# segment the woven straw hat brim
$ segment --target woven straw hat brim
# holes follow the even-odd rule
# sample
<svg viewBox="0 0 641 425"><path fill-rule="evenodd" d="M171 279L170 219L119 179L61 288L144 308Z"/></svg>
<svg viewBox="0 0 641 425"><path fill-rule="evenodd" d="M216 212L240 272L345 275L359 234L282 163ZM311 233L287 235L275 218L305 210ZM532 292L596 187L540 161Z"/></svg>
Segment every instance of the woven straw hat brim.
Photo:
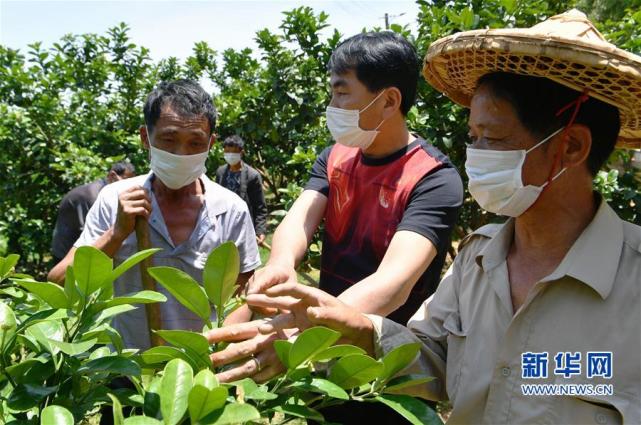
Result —
<svg viewBox="0 0 641 425"><path fill-rule="evenodd" d="M496 29L469 31L442 38L431 45L424 60L423 73L428 82L455 102L468 108L478 80L484 74L495 72L508 72L524 75L544 77L578 91L588 90L589 95L619 108L621 125L616 147L629 148L641 148L641 58L601 40L590 40L565 38L528 33L529 29Z"/></svg>

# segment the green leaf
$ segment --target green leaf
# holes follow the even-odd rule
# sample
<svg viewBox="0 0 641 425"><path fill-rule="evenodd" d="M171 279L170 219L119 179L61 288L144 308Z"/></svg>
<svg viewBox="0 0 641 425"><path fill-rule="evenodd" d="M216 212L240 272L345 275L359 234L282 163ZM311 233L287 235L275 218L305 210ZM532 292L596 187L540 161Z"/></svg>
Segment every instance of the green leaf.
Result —
<svg viewBox="0 0 641 425"><path fill-rule="evenodd" d="M332 366L328 379L344 389L349 389L354 388L369 382L377 378L383 371L384 367L382 363L368 356L360 354L356 354L346 356L340 359Z"/></svg>
<svg viewBox="0 0 641 425"><path fill-rule="evenodd" d="M306 330L299 335L291 348L288 358L289 363L288 367L292 369L309 360L317 354L330 346L340 338L340 333L326 327L318 326Z"/></svg>
<svg viewBox="0 0 641 425"><path fill-rule="evenodd" d="M124 425L162 425L162 422L157 419L151 417L145 416L132 416L134 417L129 417L124 420Z"/></svg>
<svg viewBox="0 0 641 425"><path fill-rule="evenodd" d="M203 367L210 368L212 364L209 355L209 345L206 338L201 334L189 331L175 330L160 330L155 332L162 338L169 343L184 350L191 359L198 364L198 369Z"/></svg>
<svg viewBox="0 0 641 425"><path fill-rule="evenodd" d="M420 349L420 343L409 343L411 344L406 344L396 347L383 357L382 361L384 365L384 372L379 378L382 380L386 380L392 377L412 363L416 357Z"/></svg>
<svg viewBox="0 0 641 425"><path fill-rule="evenodd" d="M401 390L405 388L423 384L431 381L435 379L434 377L430 377L422 375L410 374L396 377L388 382L383 390L384 393L392 393Z"/></svg>
<svg viewBox="0 0 641 425"><path fill-rule="evenodd" d="M345 390L332 382L325 379L317 378L313 378L307 382L303 381L299 381L292 384L291 387L295 388L299 388L306 391L324 394L330 397L342 400L349 400L349 396Z"/></svg>
<svg viewBox="0 0 641 425"><path fill-rule="evenodd" d="M83 374L98 373L112 373L127 376L139 376L141 373L141 368L134 360L119 356L110 356L106 357L102 357L91 360L82 365L76 372Z"/></svg>
<svg viewBox="0 0 641 425"><path fill-rule="evenodd" d="M124 425L124 416L122 410L122 406L118 398L112 394L107 394L112 401L113 421L113 425Z"/></svg>
<svg viewBox="0 0 641 425"><path fill-rule="evenodd" d="M322 414L315 410L302 405L288 404L285 404L274 407L274 411L280 412L296 417L313 420L319 422L324 422L324 418Z"/></svg>
<svg viewBox="0 0 641 425"><path fill-rule="evenodd" d="M25 335L33 338L40 345L42 349L47 351L54 355L58 353L60 349L51 343L52 340L61 341L63 338L64 332L64 328L61 322L57 321L43 321L29 327L25 331Z"/></svg>
<svg viewBox="0 0 641 425"><path fill-rule="evenodd" d="M0 347L1 350L8 341L15 333L17 328L16 318L14 313L12 309L6 304L4 302L0 302L0 342L2 342L3 347Z"/></svg>
<svg viewBox="0 0 641 425"><path fill-rule="evenodd" d="M108 324L104 323L90 331L86 332L82 337L86 339L97 338L99 344L107 344L111 343L116 349L120 354L123 350L123 343L121 334Z"/></svg>
<svg viewBox="0 0 641 425"><path fill-rule="evenodd" d="M442 425L443 423L435 412L425 403L413 397L406 395L400 395L385 394L374 397L374 400L383 403L394 410L414 425Z"/></svg>
<svg viewBox="0 0 641 425"><path fill-rule="evenodd" d="M208 257L203 272L203 281L206 293L211 303L215 305L218 312L223 312L225 304L233 294L240 268L240 260L238 250L233 242L225 242L212 251Z"/></svg>
<svg viewBox="0 0 641 425"><path fill-rule="evenodd" d="M181 359L191 364L193 361L185 352L175 347L165 346L156 346L158 347L153 347L146 351L142 353L141 357L146 364L151 365L170 361L174 359Z"/></svg>
<svg viewBox="0 0 641 425"><path fill-rule="evenodd" d="M48 425L52 424L61 425L74 425L74 420L73 416L69 410L64 407L56 405L49 405L43 411L42 409L40 420L41 425ZM114 425L120 425L117 421Z"/></svg>
<svg viewBox="0 0 641 425"><path fill-rule="evenodd" d="M209 321L211 313L210 305L204 290L194 279L186 273L177 269L170 267L161 266L148 269L149 274L159 283L165 287L181 304L205 321Z"/></svg>
<svg viewBox="0 0 641 425"><path fill-rule="evenodd" d="M223 407L226 401L228 394L227 388L221 386L210 389L201 385L194 385L189 394L188 402L188 406L190 418L193 423L199 420L215 410Z"/></svg>
<svg viewBox="0 0 641 425"><path fill-rule="evenodd" d="M70 317L67 311L63 309L50 309L48 310L41 311L31 316L20 325L19 329L26 329L31 326L41 323L51 321L56 321Z"/></svg>
<svg viewBox="0 0 641 425"><path fill-rule="evenodd" d="M63 352L68 355L73 356L83 353L87 351L96 344L97 340L96 338L90 340L76 343L70 343L58 341L53 339L49 339L49 343L53 346L59 348Z"/></svg>
<svg viewBox="0 0 641 425"><path fill-rule="evenodd" d="M188 406L188 397L192 388L193 380L193 373L192 369L188 363L180 359L172 359L165 367L160 387L160 407L165 424L173 425L179 423L187 410Z"/></svg>
<svg viewBox="0 0 641 425"><path fill-rule="evenodd" d="M137 307L127 304L123 304L125 305L120 305L104 309L97 316L94 321L97 325L117 315L131 311L136 309Z"/></svg>
<svg viewBox="0 0 641 425"><path fill-rule="evenodd" d="M74 274L80 290L86 297L99 289L103 281L109 276L112 271L113 264L113 260L100 250L91 246L82 246L77 249L75 253L73 265Z"/></svg>
<svg viewBox="0 0 641 425"><path fill-rule="evenodd" d="M143 413L147 416L158 418L160 417L160 398L159 394L162 377L157 375L152 377L149 385L145 392L144 397Z"/></svg>
<svg viewBox="0 0 641 425"><path fill-rule="evenodd" d="M108 284L112 283L125 272L137 264L141 262L157 252L162 251L162 248L153 248L140 251L134 254L128 258L115 268L111 272L103 284Z"/></svg>
<svg viewBox="0 0 641 425"><path fill-rule="evenodd" d="M69 303L69 306L74 306L79 299L81 295L79 291L72 266L68 266L65 272L65 278L64 291Z"/></svg>
<svg viewBox="0 0 641 425"><path fill-rule="evenodd" d="M169 343L177 347L189 349L199 354L209 354L209 344L206 338L202 334L190 331L178 330L158 330L154 332Z"/></svg>
<svg viewBox="0 0 641 425"><path fill-rule="evenodd" d="M315 362L320 361L326 361L347 356L353 354L365 354L365 350L360 348L352 345L336 345L328 348L316 354L311 360Z"/></svg>
<svg viewBox="0 0 641 425"><path fill-rule="evenodd" d="M205 369L197 373L194 378L194 386L199 385L204 387L210 390L219 386L219 382L215 375L211 370Z"/></svg>
<svg viewBox="0 0 641 425"><path fill-rule="evenodd" d="M232 403L233 404L228 404L222 409L216 410L199 421L204 425L214 424L218 425L237 424L253 421L260 419L260 414L256 408L248 404L244 404Z"/></svg>
<svg viewBox="0 0 641 425"><path fill-rule="evenodd" d="M54 393L58 388L57 386L45 387L41 385L21 384L16 387L11 393L7 402L8 407L17 411L26 411L37 405L48 396Z"/></svg>
<svg viewBox="0 0 641 425"><path fill-rule="evenodd" d="M16 264L18 263L20 256L16 254L11 254L6 257L0 257L0 281L8 277L12 272Z"/></svg>
<svg viewBox="0 0 641 425"><path fill-rule="evenodd" d="M278 357L283 365L289 369L290 368L289 363L289 354L293 345L294 344L286 340L277 340L272 343Z"/></svg>
<svg viewBox="0 0 641 425"><path fill-rule="evenodd" d="M69 302L63 288L56 284L48 282L40 282L15 279L14 282L15 282L32 293L38 296L48 303L51 307L59 309L64 309L69 307Z"/></svg>
<svg viewBox="0 0 641 425"><path fill-rule="evenodd" d="M108 308L125 304L143 304L159 302L166 302L166 296L158 292L148 290L144 290L138 292L127 294L120 297L116 297L104 303L104 308Z"/></svg>
<svg viewBox="0 0 641 425"><path fill-rule="evenodd" d="M49 377L52 376L55 371L52 359L43 357L48 354L44 354L40 357L27 359L6 368L6 372L13 378L15 382L19 384L21 383L40 384Z"/></svg>
<svg viewBox="0 0 641 425"><path fill-rule="evenodd" d="M278 398L278 395L269 391L266 385L261 385L252 391L246 393L244 397L247 400L255 400L259 401L268 400L272 400Z"/></svg>

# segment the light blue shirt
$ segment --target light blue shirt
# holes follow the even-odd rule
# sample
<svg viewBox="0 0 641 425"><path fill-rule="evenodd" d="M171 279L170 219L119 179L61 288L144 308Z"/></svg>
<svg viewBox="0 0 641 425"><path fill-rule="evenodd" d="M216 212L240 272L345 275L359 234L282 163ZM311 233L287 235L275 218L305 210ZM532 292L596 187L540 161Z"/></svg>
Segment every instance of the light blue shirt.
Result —
<svg viewBox="0 0 641 425"><path fill-rule="evenodd" d="M202 175L200 179L204 188L204 201L195 227L189 239L177 246L172 241L151 186L152 173L119 181L108 185L102 190L87 216L83 232L75 243L75 247L91 245L105 232L115 224L118 208L118 195L132 186L143 186L151 194L152 210L149 220L149 234L152 247L163 249L152 256L153 266L170 266L182 270L201 284L204 266L209 253L224 242L233 241L239 249L241 273L256 269L261 264L253 224L246 204L240 197ZM150 347L149 334L144 305L139 305L137 309L114 317L113 326L121 333L125 345L130 348L146 349ZM203 325L202 320L188 310L158 284L156 289L167 296L167 302L160 303L162 329L184 329L201 332ZM139 267L135 266L123 274L114 284L114 295L120 295L143 290ZM131 233L114 256L114 267L136 252L137 246L135 232ZM215 312L212 306L212 318L215 318Z"/></svg>

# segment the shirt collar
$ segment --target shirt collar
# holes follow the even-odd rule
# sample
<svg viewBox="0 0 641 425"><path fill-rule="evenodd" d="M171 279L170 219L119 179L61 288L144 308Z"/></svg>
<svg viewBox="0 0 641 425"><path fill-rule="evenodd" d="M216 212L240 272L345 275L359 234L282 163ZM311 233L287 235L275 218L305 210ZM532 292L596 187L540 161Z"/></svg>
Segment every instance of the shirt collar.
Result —
<svg viewBox="0 0 641 425"><path fill-rule="evenodd" d="M586 284L592 288L605 300L611 291L618 268L624 238L621 220L607 203L602 198L599 207L593 219L574 243L555 271L542 281L549 281L556 280L568 275ZM514 219L510 219L493 235L488 235L491 239L476 256L476 262L486 272L506 261L507 255L513 239L514 229Z"/></svg>

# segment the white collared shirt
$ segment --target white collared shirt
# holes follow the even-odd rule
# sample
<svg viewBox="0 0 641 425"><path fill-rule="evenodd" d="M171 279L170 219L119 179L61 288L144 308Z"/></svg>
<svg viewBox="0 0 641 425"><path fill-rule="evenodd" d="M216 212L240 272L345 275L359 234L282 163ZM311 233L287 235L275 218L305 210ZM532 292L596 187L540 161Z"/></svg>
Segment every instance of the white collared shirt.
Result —
<svg viewBox="0 0 641 425"><path fill-rule="evenodd" d="M88 214L83 232L73 246L79 247L92 244L116 222L119 193L133 186L142 186L149 191L152 203L152 210L149 222L151 247L163 249L152 256L153 266L171 266L183 271L202 284L202 274L206 260L211 251L224 242L233 241L239 249L241 273L253 270L261 265L253 224L246 204L240 197L212 181L204 175L200 177L204 190L204 201L194 229L188 240L177 246L173 244L155 196L151 189L152 173L108 184L101 192ZM145 349L150 347L149 335L144 306L139 306L135 310L116 316L112 324L121 334L126 347ZM161 304L162 329L182 329L202 331L202 320L185 308L161 286L156 289L167 296L167 302ZM124 273L114 284L114 292L116 296L143 290L139 269L138 265ZM114 257L114 267L138 251L136 237L133 232L124 242ZM212 320L216 317L212 308Z"/></svg>

